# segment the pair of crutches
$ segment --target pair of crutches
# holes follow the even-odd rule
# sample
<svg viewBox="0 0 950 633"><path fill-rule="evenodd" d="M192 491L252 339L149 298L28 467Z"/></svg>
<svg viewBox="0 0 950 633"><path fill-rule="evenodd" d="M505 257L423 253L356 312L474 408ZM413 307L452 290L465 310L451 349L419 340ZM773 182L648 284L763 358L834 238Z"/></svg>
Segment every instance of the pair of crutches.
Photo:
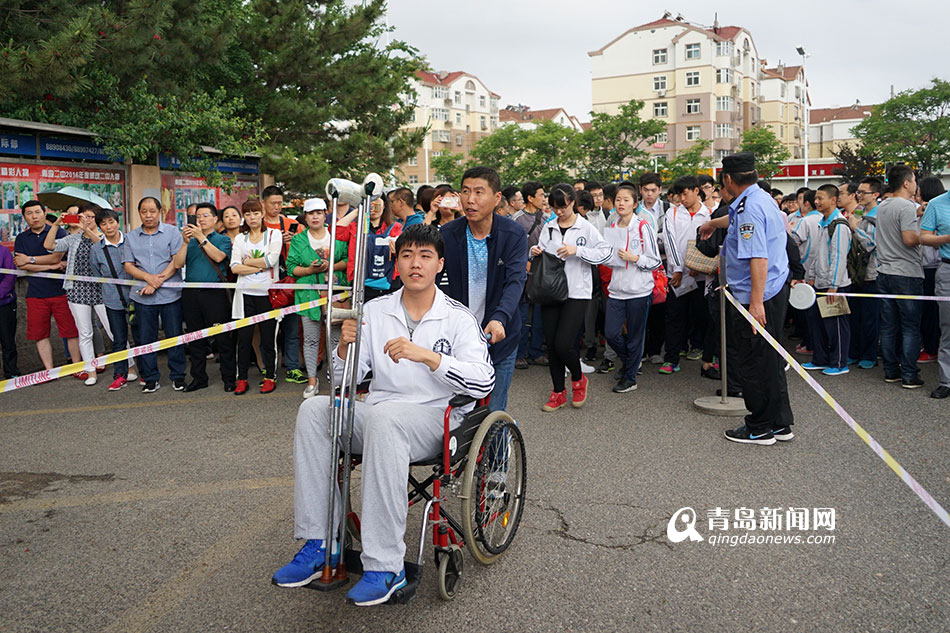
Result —
<svg viewBox="0 0 950 633"><path fill-rule="evenodd" d="M366 177L362 185L343 179L331 179L326 186L326 193L329 201L331 244L328 255L328 300L325 306L326 356L330 368L329 377L331 401L331 412L328 432L331 437L331 469L327 519L326 558L319 583L328 589L346 582L345 541L350 482L351 443L359 373L360 329L358 324L356 339L347 349L341 383L337 384L332 368L333 356L338 352L334 348L332 333L334 321L353 319L362 324L366 270L367 243L372 202L383 195L383 183L379 174L373 173ZM337 206L340 202L358 208L353 280L350 292L352 307L348 309L333 307L331 300L335 286L333 282L337 223ZM338 471L341 497L339 520L335 520L336 492ZM335 551L339 552L339 561L334 569L330 559ZM337 469L341 453L343 457L342 470Z"/></svg>

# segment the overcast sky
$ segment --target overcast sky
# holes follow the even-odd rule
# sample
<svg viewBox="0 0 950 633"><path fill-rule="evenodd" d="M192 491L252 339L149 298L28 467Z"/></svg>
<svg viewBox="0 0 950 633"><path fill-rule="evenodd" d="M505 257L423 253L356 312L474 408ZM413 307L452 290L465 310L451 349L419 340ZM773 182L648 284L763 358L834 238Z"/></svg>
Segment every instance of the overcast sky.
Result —
<svg viewBox="0 0 950 633"><path fill-rule="evenodd" d="M591 105L591 65L587 52L597 50L628 29L660 18L666 9L700 25L711 25L717 10L720 24L742 26L750 31L761 56L773 67L781 60L791 65L801 62L795 48L802 45L810 55L806 63L813 107L845 106L858 100L867 105L888 99L891 83L896 91L924 87L933 76L950 79L950 1L837 0L781 2L670 0L652 4L630 0L567 2L544 0L389 0L389 23L396 28L394 36L416 47L428 60L433 70L466 71L479 77L489 89L501 95L501 104L522 103L536 109L563 107L586 122Z"/></svg>

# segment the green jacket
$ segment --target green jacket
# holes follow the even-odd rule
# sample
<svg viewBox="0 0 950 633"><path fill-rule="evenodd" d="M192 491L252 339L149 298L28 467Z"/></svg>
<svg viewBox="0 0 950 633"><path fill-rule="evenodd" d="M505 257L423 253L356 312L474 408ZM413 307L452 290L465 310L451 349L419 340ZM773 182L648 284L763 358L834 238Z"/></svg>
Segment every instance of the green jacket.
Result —
<svg viewBox="0 0 950 633"><path fill-rule="evenodd" d="M296 267L308 267L317 257L316 251L312 248L307 235L308 231L304 231L294 236L289 245L286 263L288 274L292 274ZM320 291L314 290L301 289L295 291L295 305L317 300L321 298ZM304 276L296 279L297 284L326 284L326 272ZM347 243L339 240L333 240L335 252L334 257L336 261L344 261L347 256ZM318 306L300 312L300 316L305 316L315 321L320 320L322 312Z"/></svg>

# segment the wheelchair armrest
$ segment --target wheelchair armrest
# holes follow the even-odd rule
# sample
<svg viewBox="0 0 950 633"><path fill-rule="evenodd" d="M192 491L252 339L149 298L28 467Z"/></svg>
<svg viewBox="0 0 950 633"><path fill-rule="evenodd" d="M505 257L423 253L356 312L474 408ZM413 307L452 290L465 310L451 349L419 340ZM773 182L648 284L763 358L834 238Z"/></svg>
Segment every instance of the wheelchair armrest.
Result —
<svg viewBox="0 0 950 633"><path fill-rule="evenodd" d="M457 394L451 398L448 404L454 409L459 408L472 403L476 402L477 399L468 395L462 394Z"/></svg>

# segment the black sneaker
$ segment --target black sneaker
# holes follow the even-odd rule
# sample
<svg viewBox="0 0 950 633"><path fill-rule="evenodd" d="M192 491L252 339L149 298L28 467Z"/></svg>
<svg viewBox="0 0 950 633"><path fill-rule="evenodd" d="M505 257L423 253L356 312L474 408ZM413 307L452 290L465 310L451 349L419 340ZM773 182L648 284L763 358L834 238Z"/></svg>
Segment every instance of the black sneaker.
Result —
<svg viewBox="0 0 950 633"><path fill-rule="evenodd" d="M743 393L740 389L740 391L727 391L727 397L735 397L739 398L743 397ZM722 396L722 392L721 388L716 390L716 396Z"/></svg>
<svg viewBox="0 0 950 633"><path fill-rule="evenodd" d="M529 358L527 362L532 365L543 366L549 366L549 359L543 355L536 358L530 359Z"/></svg>
<svg viewBox="0 0 950 633"><path fill-rule="evenodd" d="M627 379L622 379L611 389L615 393L625 393L633 391L637 389L637 382Z"/></svg>
<svg viewBox="0 0 950 633"><path fill-rule="evenodd" d="M176 391L184 391L186 387L186 382L182 379L177 379L173 381L173 389Z"/></svg>
<svg viewBox="0 0 950 633"><path fill-rule="evenodd" d="M604 359L598 368L597 367L596 373L601 374L606 374L613 370L614 370L615 366L613 362L606 358Z"/></svg>
<svg viewBox="0 0 950 633"><path fill-rule="evenodd" d="M529 365L527 359L523 358L517 358L515 364L515 369L528 369Z"/></svg>
<svg viewBox="0 0 950 633"><path fill-rule="evenodd" d="M157 391L160 387L160 383L156 381L147 381L142 388L142 393L153 393Z"/></svg>
<svg viewBox="0 0 950 633"><path fill-rule="evenodd" d="M924 381L917 376L910 380L902 380L902 387L906 389L916 389L921 387L924 385Z"/></svg>
<svg viewBox="0 0 950 633"><path fill-rule="evenodd" d="M950 394L950 387L943 385L939 385L930 395L930 397L936 399L942 399L947 398Z"/></svg>
<svg viewBox="0 0 950 633"><path fill-rule="evenodd" d="M183 389L188 393L209 387L207 382L201 382L194 380Z"/></svg>
<svg viewBox="0 0 950 633"><path fill-rule="evenodd" d="M783 427L778 427L772 428L772 434L775 439L779 441L787 441L791 440L795 437L789 425Z"/></svg>
<svg viewBox="0 0 950 633"><path fill-rule="evenodd" d="M587 349L585 356L585 360L591 362L596 360L597 346L592 346Z"/></svg>
<svg viewBox="0 0 950 633"><path fill-rule="evenodd" d="M900 375L893 376L889 376L885 375L884 380L887 383L895 383L903 381Z"/></svg>
<svg viewBox="0 0 950 633"><path fill-rule="evenodd" d="M755 433L751 433L747 427L744 425L734 430L726 430L724 434L726 439L732 442L765 445L770 445L775 444L776 440L771 431Z"/></svg>
<svg viewBox="0 0 950 633"><path fill-rule="evenodd" d="M720 370L715 367L711 365L707 368L701 369L701 375L702 377L714 380L721 380L721 375Z"/></svg>

